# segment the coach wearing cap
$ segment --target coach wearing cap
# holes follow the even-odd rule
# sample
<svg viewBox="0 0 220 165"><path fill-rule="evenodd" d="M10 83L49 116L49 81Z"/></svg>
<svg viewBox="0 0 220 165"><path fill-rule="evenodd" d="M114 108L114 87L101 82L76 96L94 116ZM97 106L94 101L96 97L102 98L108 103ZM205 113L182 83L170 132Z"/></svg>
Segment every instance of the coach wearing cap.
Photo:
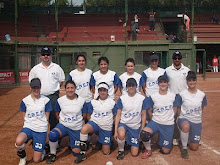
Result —
<svg viewBox="0 0 220 165"><path fill-rule="evenodd" d="M182 56L181 52L177 51L175 52L174 52L172 57L173 61L173 64L167 68L165 70L167 75L169 79L169 88L172 93L177 94L186 89L187 89L187 85L186 78L190 69L182 64L181 62L182 58ZM178 135L178 130L175 124L174 138L173 143L173 145L178 145L178 139L177 141Z"/></svg>
<svg viewBox="0 0 220 165"><path fill-rule="evenodd" d="M165 70L167 75L169 79L169 87L170 91L176 94L177 94L184 90L185 89L187 89L186 77L190 69L182 64L181 62L182 58L182 56L181 52L175 51L177 52L174 52L172 57L173 61L173 64L167 68Z"/></svg>
<svg viewBox="0 0 220 165"><path fill-rule="evenodd" d="M54 109L56 102L59 97L59 90L65 80L65 77L63 69L58 65L54 63L51 61L52 57L51 51L50 48L46 47L43 47L41 50L41 55L40 57L42 62L33 67L30 72L29 77L29 82L34 78L39 78L41 81L42 86L41 87L41 94L48 97L51 101L52 106L53 110L50 114L49 121L50 125L50 129L53 129L56 125L58 121L55 115Z"/></svg>

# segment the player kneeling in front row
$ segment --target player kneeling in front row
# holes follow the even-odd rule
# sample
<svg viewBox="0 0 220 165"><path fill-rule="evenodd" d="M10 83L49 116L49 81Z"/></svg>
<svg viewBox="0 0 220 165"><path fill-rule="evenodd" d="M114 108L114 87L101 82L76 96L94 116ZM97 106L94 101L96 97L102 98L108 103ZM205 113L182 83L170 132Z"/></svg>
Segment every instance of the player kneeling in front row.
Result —
<svg viewBox="0 0 220 165"><path fill-rule="evenodd" d="M34 151L33 156L33 160L34 162L38 162L42 161L44 157L43 153L47 135L48 125L49 114L52 109L51 103L49 99L49 98L46 97L40 94L41 87L41 83L39 78L35 78L31 80L30 84L31 90L31 94L24 98L21 103L20 106L20 111L24 112L24 124L23 128L17 137L15 145L18 149L17 154L20 158L20 162L19 165L25 165L26 163L26 158L27 158L25 150L25 143L29 141L31 138L33 141L33 147Z"/></svg>
<svg viewBox="0 0 220 165"><path fill-rule="evenodd" d="M86 111L85 100L79 96L75 93L76 89L76 85L75 84L72 80L68 80L65 84L65 88L66 94L58 99L55 106L55 110L57 118L59 118L59 122L54 129L51 130L48 135L49 139L50 150L50 154L47 160L47 163L53 163L56 159L56 150L58 143L59 138L66 137L64 136L69 136L70 146L72 148L72 152L73 156L78 156L80 152L80 131L82 127L85 117Z"/></svg>
<svg viewBox="0 0 220 165"><path fill-rule="evenodd" d="M147 110L151 119L152 119L145 127L140 133L140 137L142 140L146 150L142 156L142 159L145 159L152 155L152 152L150 142L151 139L154 134L159 133L160 135L159 140L159 144L161 147L160 152L163 154L169 154L171 150L172 141L174 129L174 116L176 112L177 108L176 103L176 96L175 94L168 91L167 92L168 86L168 78L163 75L159 77L158 78L159 92L156 93L151 95L150 97L146 97L143 104L143 109Z"/></svg>
<svg viewBox="0 0 220 165"><path fill-rule="evenodd" d="M197 78L195 72L191 71L189 71L187 76L186 79L188 87L189 88L181 92L177 95L177 99L178 111L179 117L177 122L180 130L180 134L182 145L181 154L182 158L187 159L188 159L187 145L189 139L189 145L190 149L194 151L198 150L201 135L202 125L202 118L201 120L202 112L205 106L207 106L207 102L205 93L196 88L197 80Z"/></svg>
<svg viewBox="0 0 220 165"><path fill-rule="evenodd" d="M145 97L140 94L136 92L137 84L136 80L133 78L129 78L126 82L126 87L128 91L128 93L120 97L117 103L117 114L115 120L115 132L114 137L115 139L118 143L119 149L117 157L118 160L122 160L124 158L125 154L124 149L126 131L128 135L127 142L130 146L131 144L131 154L132 156L136 156L138 155L139 147L139 138L140 128L142 128L145 126L146 118L146 113L143 115L142 107L143 101Z"/></svg>
<svg viewBox="0 0 220 165"><path fill-rule="evenodd" d="M102 144L102 150L105 155L110 154L110 149L112 133L113 122L113 118L116 113L116 110L115 101L108 96L108 91L109 87L107 83L103 82L102 82L98 84L98 95L97 99L93 99L88 105L88 120L87 124L85 124L81 130L80 137L80 147L81 151L80 154L75 161L75 163L79 163L84 160L86 159L86 151L87 145L86 143L88 139L88 134L90 133L94 133L98 132L99 133L99 137L98 142Z"/></svg>

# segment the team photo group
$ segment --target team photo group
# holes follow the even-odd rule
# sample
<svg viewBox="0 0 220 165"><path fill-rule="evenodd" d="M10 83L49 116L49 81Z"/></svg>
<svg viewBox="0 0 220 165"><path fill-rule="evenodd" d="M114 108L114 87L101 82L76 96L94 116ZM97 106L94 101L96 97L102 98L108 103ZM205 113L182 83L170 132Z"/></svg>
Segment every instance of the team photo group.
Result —
<svg viewBox="0 0 220 165"><path fill-rule="evenodd" d="M32 68L29 75L30 89L30 94L22 99L19 110L23 113L24 123L23 127L16 138L15 145L20 160L19 165L25 165L27 158L25 150L25 144L32 139L33 155L33 162L39 162L45 159L50 164L56 161L62 138L68 136L69 140L68 147L74 156L73 160L75 164L82 162L87 158L86 153L89 147L90 140L94 134L97 138L96 146L98 143L104 155L110 154L112 150L111 147L112 143L117 142L118 152L116 159L121 160L125 157L125 146L129 146L132 157L137 157L140 152L140 145L144 145L144 152L139 156L143 159L147 159L153 154L151 149L152 141L155 139L154 134L158 137L156 142L160 147L161 154L169 154L172 150L172 145L180 145L181 158L188 159L188 148L194 151L198 150L201 138L202 124L202 112L207 103L206 94L197 88L197 78L196 73L181 63L182 57L181 52L175 51L172 56L172 65L164 69L159 67L159 57L156 53L152 52L149 58L150 66L140 74L135 71L135 60L129 57L125 62L125 72L119 76L113 71L109 69L109 61L107 57L99 57L98 62L99 70L93 73L90 69L86 68L86 56L79 54L76 58L77 68L71 71L65 81L65 75L63 70L59 65L52 62L52 54L50 48L42 47L40 56L41 62ZM65 95L59 97L60 93L60 87L65 88ZM115 100L116 91L121 96Z"/></svg>

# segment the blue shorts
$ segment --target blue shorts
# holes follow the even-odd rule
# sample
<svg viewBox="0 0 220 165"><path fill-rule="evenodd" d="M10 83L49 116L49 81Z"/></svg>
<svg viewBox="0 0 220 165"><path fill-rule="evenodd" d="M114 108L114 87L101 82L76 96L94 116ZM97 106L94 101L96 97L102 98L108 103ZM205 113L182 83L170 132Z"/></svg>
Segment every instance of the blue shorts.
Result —
<svg viewBox="0 0 220 165"><path fill-rule="evenodd" d="M95 134L97 132L99 133L99 137L98 142L105 145L111 145L111 143L112 131L109 131L101 129L95 122L91 121L90 121L86 124L90 124L93 128Z"/></svg>
<svg viewBox="0 0 220 165"><path fill-rule="evenodd" d="M154 135L159 132L160 133L159 140L159 145L165 148L166 148L170 149L172 145L173 136L174 130L174 125L165 125L159 124L155 122L152 119L145 127L151 128L153 131L153 135Z"/></svg>
<svg viewBox="0 0 220 165"><path fill-rule="evenodd" d="M190 126L189 137L190 142L197 143L201 142L200 141L201 134L202 128L202 123L198 123L198 124L192 122L187 119L183 118L179 118L178 121L178 126L181 131L182 129L182 124L185 120L186 121L188 122Z"/></svg>
<svg viewBox="0 0 220 165"><path fill-rule="evenodd" d="M127 144L131 145L132 146L139 147L139 139L140 129L133 129L129 127L125 124L121 123L119 123L118 128L122 126L125 130L127 132L128 132L126 140L127 140Z"/></svg>
<svg viewBox="0 0 220 165"><path fill-rule="evenodd" d="M72 130L66 127L62 124L58 123L56 126L56 128L58 128L62 134L64 136L62 137L69 136L70 146L72 148L79 148L80 146L80 130Z"/></svg>
<svg viewBox="0 0 220 165"><path fill-rule="evenodd" d="M32 129L27 128L23 128L20 132L20 133L22 132L26 134L28 138L27 142L28 141L31 139L33 140L33 147L34 151L43 152L44 148L46 142L47 132L37 132L30 130Z"/></svg>

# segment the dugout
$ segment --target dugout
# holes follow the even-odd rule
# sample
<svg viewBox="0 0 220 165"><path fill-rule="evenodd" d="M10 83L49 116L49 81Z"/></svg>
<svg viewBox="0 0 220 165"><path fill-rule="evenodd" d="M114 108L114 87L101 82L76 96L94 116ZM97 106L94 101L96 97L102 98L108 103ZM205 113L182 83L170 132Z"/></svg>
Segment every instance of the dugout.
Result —
<svg viewBox="0 0 220 165"><path fill-rule="evenodd" d="M195 4L188 2L184 3L171 1L165 4L161 1L159 2L155 0L153 4L149 4L144 1L123 1L117 0L109 4L105 1L99 1L104 3L99 5L98 1L93 1L97 3L78 6L71 4L66 5L56 4L46 4L31 6L19 4L14 4L10 1L4 1L4 8L1 8L1 13L0 20L10 31L12 41L5 41L4 34L1 32L0 43L0 59L1 63L0 67L1 75L7 78L4 84L11 83L23 83L27 82L28 73L33 66L40 62L40 50L42 46L48 46L52 49L53 55L53 61L61 65L67 75L72 69L76 68L75 59L76 55L80 53L85 54L88 60L87 66L94 71L98 70L97 61L100 56L107 56L110 61L110 69L116 71L118 75L124 72L124 61L129 57L135 58L136 63L136 71L140 73L150 65L148 59L151 51L156 52L160 57L160 67L165 68L172 63L171 57L173 52L179 50L183 55L183 63L192 70L196 70L196 55L200 53L203 60L203 65L206 66L206 52L209 57L209 50L216 48L220 45L216 40L201 42L198 34L194 32L192 22L192 31L188 32L184 31L184 25L181 19L177 18L177 14L186 11L190 14L193 23L194 13L194 6L196 13L203 13L208 11L201 11L201 8L218 12L218 3L214 6L206 5L201 6L200 1L195 1ZM123 20L133 19L133 13L139 13L145 15L152 9L158 13L157 22L157 26L162 29L157 35L162 35L174 31L178 36L183 38L180 43L172 43L168 40L163 39L157 39L130 41L127 36L128 27L124 27L124 38L111 42L109 35L109 41L90 40L81 42L66 41L59 37L63 29L68 29L68 23L64 24L60 23L63 15L73 16L76 18L88 17L98 13L100 17L106 14L111 17L116 18L115 16L123 16ZM26 22L21 22L24 26L19 31L19 22L24 14L30 17ZM31 41L23 41L19 38L20 31L26 31L26 37ZM31 28L25 28L26 24L32 22ZM203 20L195 18L197 22L205 22L205 16ZM53 36L51 40L47 39L53 31ZM194 40L194 34L197 34L198 40ZM85 15L79 15L80 11L84 11ZM109 22L104 26L108 26L115 22ZM82 24L77 24L78 27L86 27ZM91 25L98 28L101 24ZM46 14L47 18L46 23L43 18ZM63 33L63 38L69 34ZM32 35L37 35L37 39L32 37ZM47 22L52 26L48 28ZM206 73L205 67L202 73ZM13 22L15 17L19 18ZM210 46L205 46L208 42ZM8 25L5 21L10 22ZM3 17L7 15L9 17Z"/></svg>

